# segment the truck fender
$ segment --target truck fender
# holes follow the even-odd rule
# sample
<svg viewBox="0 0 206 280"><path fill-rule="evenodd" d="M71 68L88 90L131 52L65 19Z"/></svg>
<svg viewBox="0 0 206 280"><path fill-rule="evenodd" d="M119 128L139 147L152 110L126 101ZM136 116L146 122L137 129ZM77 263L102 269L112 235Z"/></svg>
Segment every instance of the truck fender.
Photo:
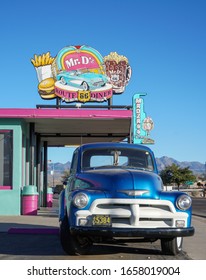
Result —
<svg viewBox="0 0 206 280"><path fill-rule="evenodd" d="M59 221L62 221L65 215L65 207L66 209L65 202L65 190L62 190L59 196Z"/></svg>

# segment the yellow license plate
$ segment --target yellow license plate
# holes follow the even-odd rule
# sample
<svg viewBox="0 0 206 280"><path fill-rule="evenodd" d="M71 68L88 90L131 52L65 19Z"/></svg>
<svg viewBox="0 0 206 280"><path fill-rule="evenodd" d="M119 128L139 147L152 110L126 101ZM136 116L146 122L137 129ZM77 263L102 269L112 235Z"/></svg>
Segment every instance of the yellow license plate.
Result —
<svg viewBox="0 0 206 280"><path fill-rule="evenodd" d="M93 215L92 220L93 227L94 226L111 226L111 217L107 215Z"/></svg>

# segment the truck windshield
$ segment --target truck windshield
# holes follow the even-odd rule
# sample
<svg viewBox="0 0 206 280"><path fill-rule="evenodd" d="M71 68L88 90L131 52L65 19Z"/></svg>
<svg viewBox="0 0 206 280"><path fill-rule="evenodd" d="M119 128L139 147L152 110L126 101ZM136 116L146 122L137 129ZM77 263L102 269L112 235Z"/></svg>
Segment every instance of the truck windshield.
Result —
<svg viewBox="0 0 206 280"><path fill-rule="evenodd" d="M82 156L82 169L87 169L106 168L104 167L111 168L117 167L126 168L134 168L148 170L153 172L154 168L152 157L148 151L133 149L117 148L119 149L109 148L99 148L97 149L91 149L85 150Z"/></svg>

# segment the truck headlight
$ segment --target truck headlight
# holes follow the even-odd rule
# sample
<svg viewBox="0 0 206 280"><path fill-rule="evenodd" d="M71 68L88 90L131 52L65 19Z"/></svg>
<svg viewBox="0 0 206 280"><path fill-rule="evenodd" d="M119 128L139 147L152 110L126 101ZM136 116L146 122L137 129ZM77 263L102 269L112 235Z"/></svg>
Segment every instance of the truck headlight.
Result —
<svg viewBox="0 0 206 280"><path fill-rule="evenodd" d="M80 193L82 192L78 193L73 197L73 204L78 208L83 208L87 206L88 202L88 196L84 193Z"/></svg>
<svg viewBox="0 0 206 280"><path fill-rule="evenodd" d="M180 210L185 210L189 209L192 203L192 201L191 197L185 194L182 195L177 198L176 204L177 206Z"/></svg>

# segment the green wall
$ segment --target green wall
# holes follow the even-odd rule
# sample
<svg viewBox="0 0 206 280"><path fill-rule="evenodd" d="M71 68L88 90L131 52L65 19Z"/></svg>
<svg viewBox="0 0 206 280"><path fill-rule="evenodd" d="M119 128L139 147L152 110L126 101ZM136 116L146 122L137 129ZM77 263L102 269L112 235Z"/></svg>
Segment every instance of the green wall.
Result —
<svg viewBox="0 0 206 280"><path fill-rule="evenodd" d="M25 166L25 153L23 153L22 144L24 140L22 139L23 135L27 135L27 126L23 121L16 119L0 119L0 129L6 129L13 130L13 185L11 190L0 190L0 215L21 215L21 189L24 184L24 177L25 170L22 170L22 166Z"/></svg>

